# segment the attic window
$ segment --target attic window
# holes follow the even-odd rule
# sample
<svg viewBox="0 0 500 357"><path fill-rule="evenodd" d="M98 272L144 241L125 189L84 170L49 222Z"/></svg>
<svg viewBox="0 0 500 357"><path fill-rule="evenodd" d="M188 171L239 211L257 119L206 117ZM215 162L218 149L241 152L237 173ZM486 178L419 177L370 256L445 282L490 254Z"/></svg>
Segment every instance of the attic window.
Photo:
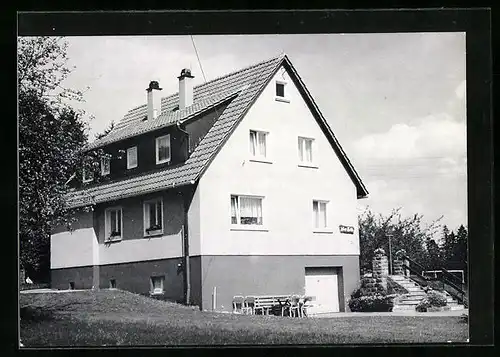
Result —
<svg viewBox="0 0 500 357"><path fill-rule="evenodd" d="M276 81L276 89L275 98L277 101L288 102L289 102L289 98L288 100L285 95L285 90L286 82L282 81Z"/></svg>

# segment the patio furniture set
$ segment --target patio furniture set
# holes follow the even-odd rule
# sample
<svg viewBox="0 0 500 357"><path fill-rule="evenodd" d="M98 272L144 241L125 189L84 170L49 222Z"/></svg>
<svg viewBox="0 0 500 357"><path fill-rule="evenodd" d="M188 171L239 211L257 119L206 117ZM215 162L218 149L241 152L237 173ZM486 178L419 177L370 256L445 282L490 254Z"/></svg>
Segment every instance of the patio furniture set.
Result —
<svg viewBox="0 0 500 357"><path fill-rule="evenodd" d="M239 314L262 315L269 315L295 317L308 317L307 310L313 306L310 302L314 300L314 297L309 296L291 295L262 295L258 296L234 296L232 301L233 313Z"/></svg>

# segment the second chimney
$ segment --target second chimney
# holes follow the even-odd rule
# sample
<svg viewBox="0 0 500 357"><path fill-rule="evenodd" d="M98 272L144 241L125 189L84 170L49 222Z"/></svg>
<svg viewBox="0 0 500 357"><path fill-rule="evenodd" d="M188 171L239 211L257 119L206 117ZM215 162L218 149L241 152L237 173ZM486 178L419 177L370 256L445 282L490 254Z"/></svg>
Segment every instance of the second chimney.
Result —
<svg viewBox="0 0 500 357"><path fill-rule="evenodd" d="M191 70L186 68L181 71L179 78L178 76L179 82L179 109L181 110L186 108L193 104L193 80L194 76L191 75Z"/></svg>
<svg viewBox="0 0 500 357"><path fill-rule="evenodd" d="M163 90L159 86L158 81L151 81L148 88L146 89L147 93L147 120L155 119L155 118L160 115L161 109L161 101L160 94L154 92Z"/></svg>

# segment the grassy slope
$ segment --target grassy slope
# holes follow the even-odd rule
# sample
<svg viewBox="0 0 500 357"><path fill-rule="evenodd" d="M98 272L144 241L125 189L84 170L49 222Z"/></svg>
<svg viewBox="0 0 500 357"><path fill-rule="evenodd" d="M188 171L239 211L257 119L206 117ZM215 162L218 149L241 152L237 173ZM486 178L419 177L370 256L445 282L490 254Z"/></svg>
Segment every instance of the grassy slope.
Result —
<svg viewBox="0 0 500 357"><path fill-rule="evenodd" d="M20 294L21 308L28 306L43 312L45 318L21 319L21 337L25 347L38 346L91 346L114 345L170 345L249 344L338 344L432 342L463 342L467 337L467 324L460 322L460 317L418 317L392 316L342 317L327 319L294 319L271 316L250 316L202 312L198 310L121 291L106 291L94 292L80 292L49 294Z"/></svg>

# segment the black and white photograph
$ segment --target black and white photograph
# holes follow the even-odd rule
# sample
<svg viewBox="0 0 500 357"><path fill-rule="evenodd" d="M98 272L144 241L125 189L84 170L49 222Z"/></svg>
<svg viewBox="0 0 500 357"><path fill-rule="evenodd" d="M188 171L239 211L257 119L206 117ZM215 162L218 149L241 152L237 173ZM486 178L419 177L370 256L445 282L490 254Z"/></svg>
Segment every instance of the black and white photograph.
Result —
<svg viewBox="0 0 500 357"><path fill-rule="evenodd" d="M20 348L63 347L237 345L312 345L469 343L468 225L466 32L365 33L17 36L19 195L19 272Z"/></svg>

